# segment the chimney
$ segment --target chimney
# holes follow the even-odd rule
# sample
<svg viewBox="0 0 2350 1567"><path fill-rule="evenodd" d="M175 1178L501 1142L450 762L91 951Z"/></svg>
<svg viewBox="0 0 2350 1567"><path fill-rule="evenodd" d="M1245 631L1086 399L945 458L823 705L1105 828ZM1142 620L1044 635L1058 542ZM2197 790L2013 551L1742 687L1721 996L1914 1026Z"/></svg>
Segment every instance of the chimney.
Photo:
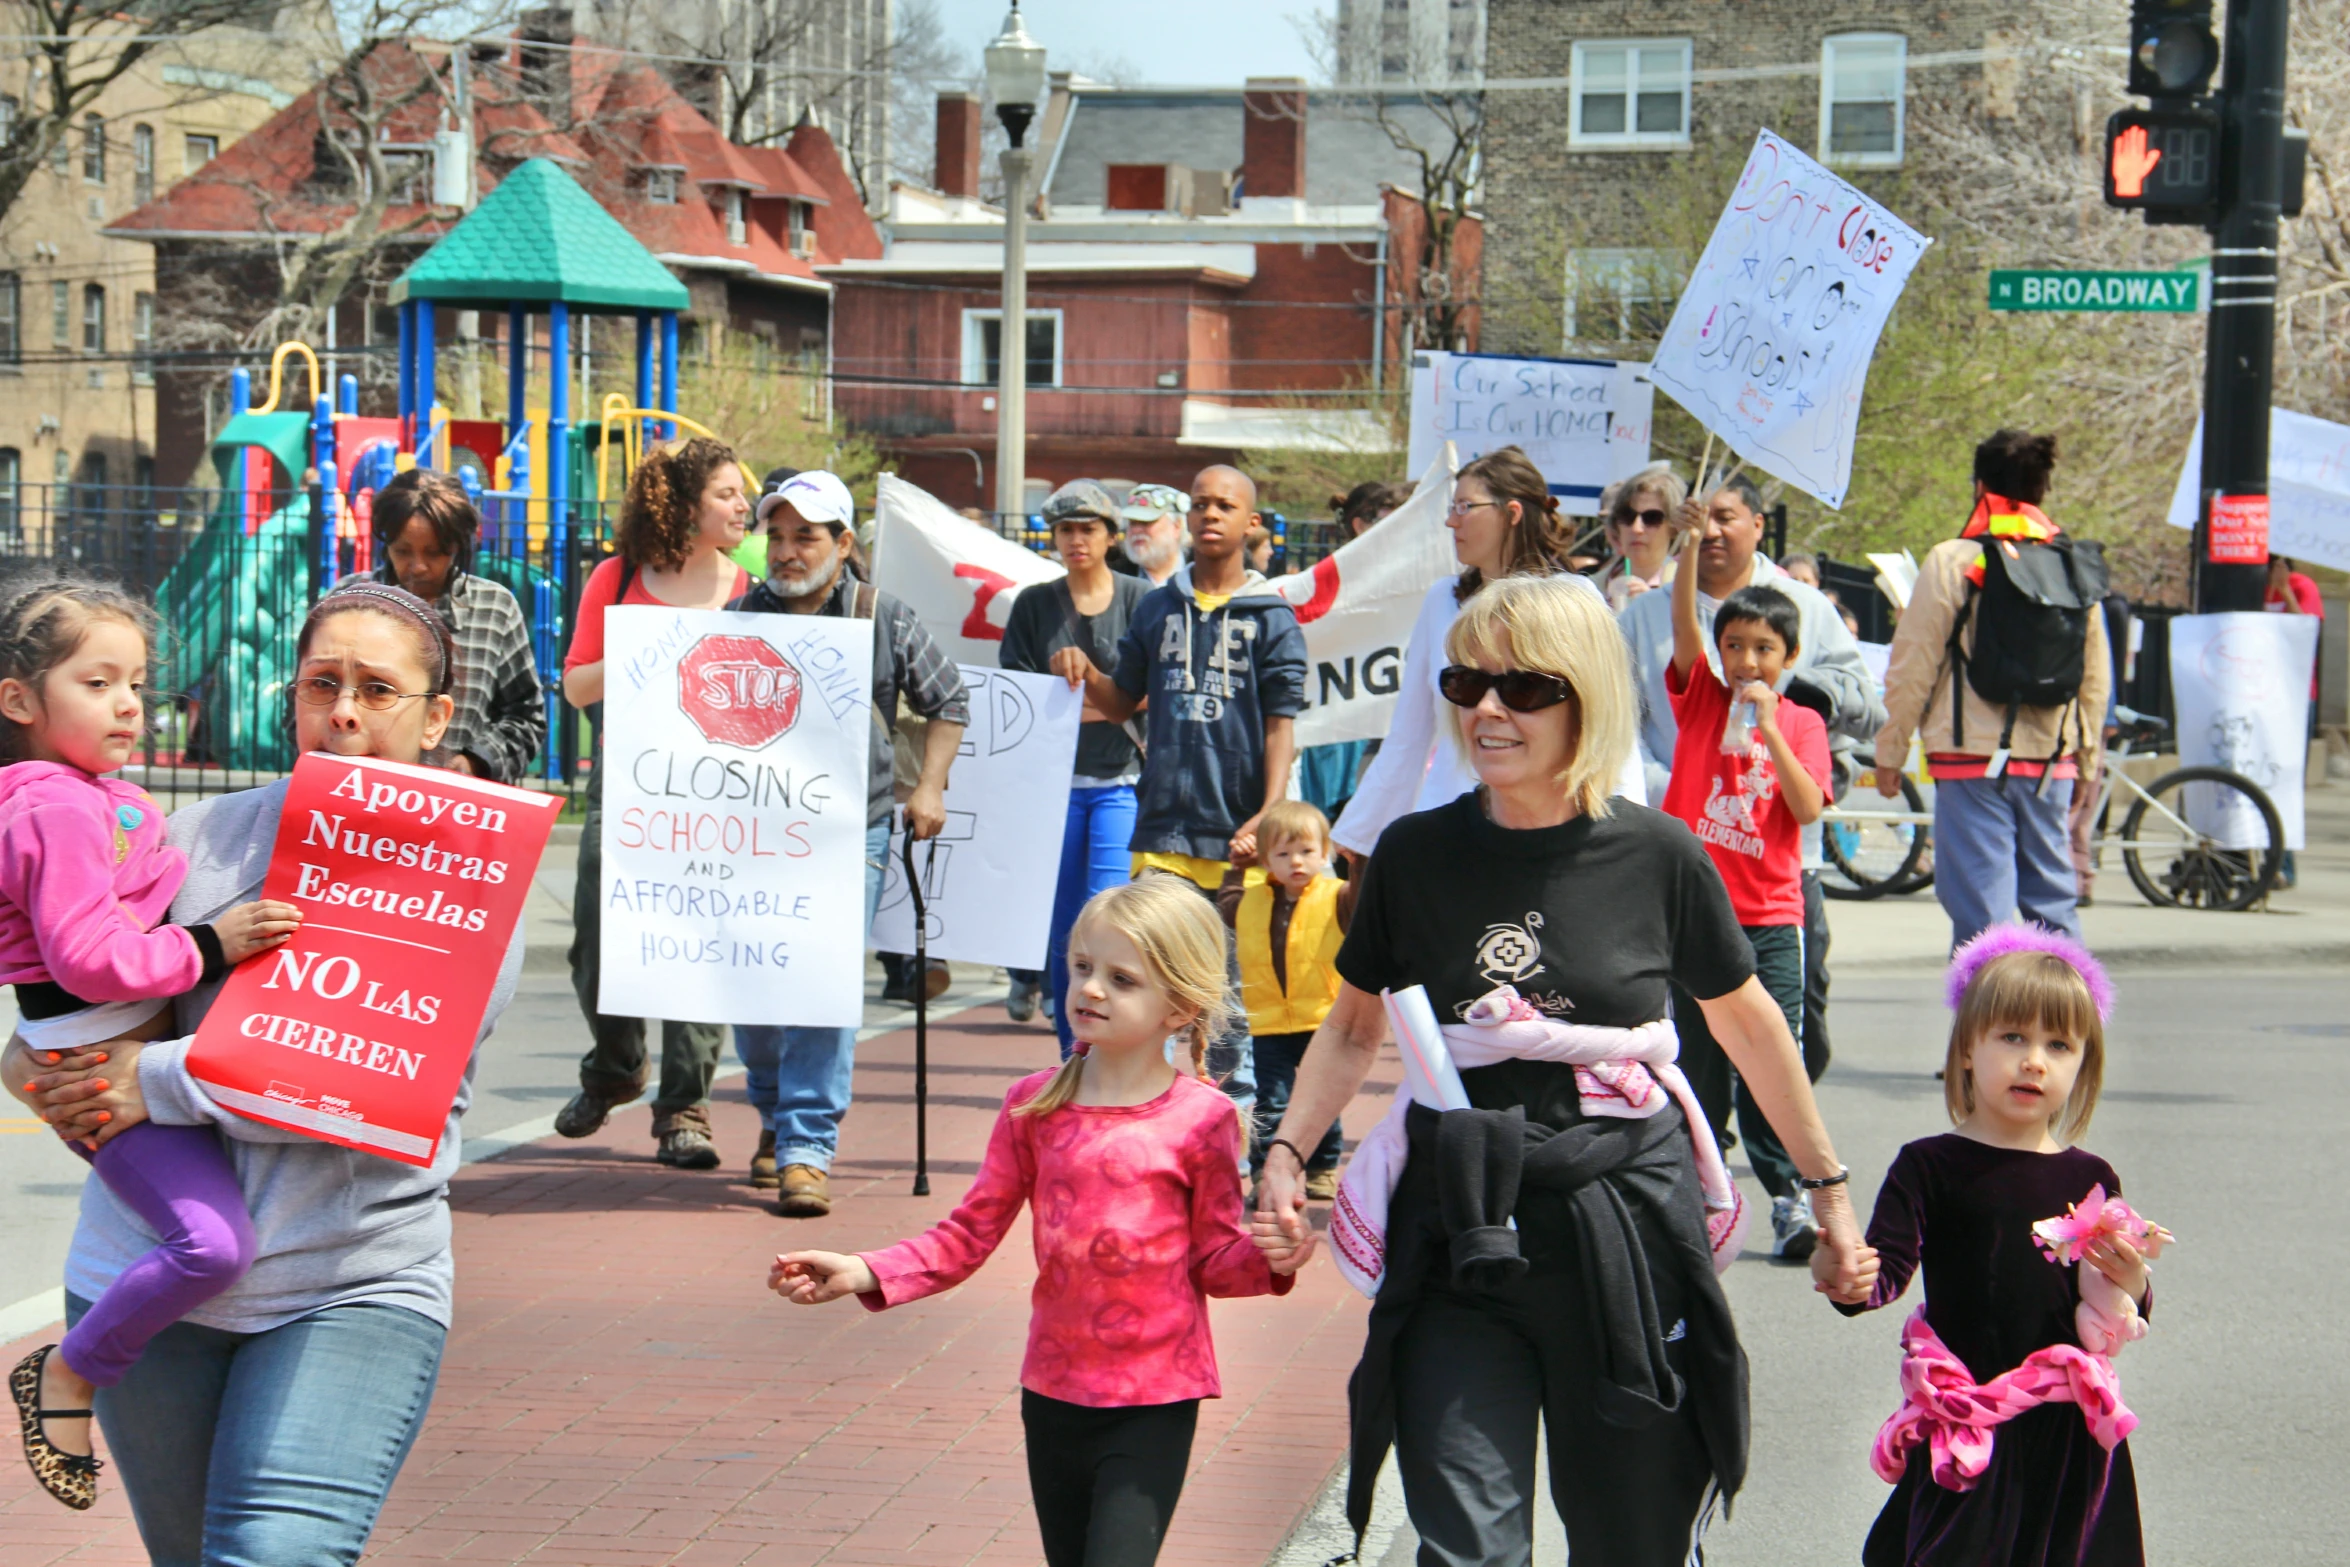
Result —
<svg viewBox="0 0 2350 1567"><path fill-rule="evenodd" d="M1245 199L1274 198L1302 201L1306 194L1306 82L1298 77L1248 78L1243 93L1244 126L1242 195Z"/></svg>
<svg viewBox="0 0 2350 1567"><path fill-rule="evenodd" d="M572 126L572 45L575 39L574 12L568 7L552 6L523 11L519 26L521 87L524 95L555 129L566 132Z"/></svg>
<svg viewBox="0 0 2350 1567"><path fill-rule="evenodd" d="M936 108L936 154L935 183L941 194L975 200L979 191L982 122L980 98L972 92L951 91L938 93Z"/></svg>

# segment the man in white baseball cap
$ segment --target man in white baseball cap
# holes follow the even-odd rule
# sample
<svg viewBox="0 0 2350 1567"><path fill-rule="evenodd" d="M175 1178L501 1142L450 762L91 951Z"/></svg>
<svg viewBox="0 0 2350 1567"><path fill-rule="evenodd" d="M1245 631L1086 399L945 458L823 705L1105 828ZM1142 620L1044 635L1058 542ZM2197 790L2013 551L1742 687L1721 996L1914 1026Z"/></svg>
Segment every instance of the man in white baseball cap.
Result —
<svg viewBox="0 0 2350 1567"><path fill-rule="evenodd" d="M804 470L770 487L761 497L756 508L756 523L773 536L775 530L768 526L772 514L781 507L790 506L800 520L854 529L855 502L847 486L835 474L819 470Z"/></svg>

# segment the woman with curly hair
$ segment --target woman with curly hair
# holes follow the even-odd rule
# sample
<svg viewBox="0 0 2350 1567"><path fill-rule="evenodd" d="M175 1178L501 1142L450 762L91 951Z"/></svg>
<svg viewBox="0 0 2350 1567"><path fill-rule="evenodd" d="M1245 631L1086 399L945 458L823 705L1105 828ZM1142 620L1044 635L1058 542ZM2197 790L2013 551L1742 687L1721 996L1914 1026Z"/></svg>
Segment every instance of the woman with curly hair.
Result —
<svg viewBox="0 0 2350 1567"><path fill-rule="evenodd" d="M749 590L749 575L729 557L744 537L751 508L745 473L731 448L710 438L695 438L671 449L649 451L630 479L616 529L617 553L598 564L582 590L563 674L563 694L575 708L599 705L605 693L604 610L614 605L664 605L688 609L720 609ZM591 1031L592 1046L580 1063L580 1091L556 1117L556 1130L566 1137L583 1138L601 1128L612 1108L640 1097L648 1083L644 1019L611 1017L598 1011L601 885L600 845L602 757L592 769L579 851L570 962L576 994ZM720 1163L710 1135L707 1094L725 1038L723 1025L663 1020L661 1078L652 1105L658 1162L685 1170L708 1170Z"/></svg>

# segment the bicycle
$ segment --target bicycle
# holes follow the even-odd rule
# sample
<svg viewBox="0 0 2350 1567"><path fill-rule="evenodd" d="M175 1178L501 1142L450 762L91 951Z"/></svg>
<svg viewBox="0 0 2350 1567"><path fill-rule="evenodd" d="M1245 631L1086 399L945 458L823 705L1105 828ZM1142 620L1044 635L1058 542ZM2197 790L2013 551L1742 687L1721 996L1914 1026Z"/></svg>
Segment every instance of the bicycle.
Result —
<svg viewBox="0 0 2350 1567"><path fill-rule="evenodd" d="M2100 771L2091 848L2091 864L2101 866L2106 848L2118 848L2131 882L2154 906L2234 912L2252 908L2272 890L2281 872L2285 848L2281 817L2265 791L2239 773L2215 766L2182 766L2142 786L2123 766L2138 746L2159 746L2171 729L2166 720L2117 706L2118 731ZM1930 887L1931 867L1920 868L1932 822L1912 781L1903 776L1903 810L1851 810L1839 804L1822 818L1830 824L1823 843L1832 866L1852 884L1849 888L1823 887L1831 896L1863 900ZM2107 828L2116 794L2132 796L2117 838Z"/></svg>

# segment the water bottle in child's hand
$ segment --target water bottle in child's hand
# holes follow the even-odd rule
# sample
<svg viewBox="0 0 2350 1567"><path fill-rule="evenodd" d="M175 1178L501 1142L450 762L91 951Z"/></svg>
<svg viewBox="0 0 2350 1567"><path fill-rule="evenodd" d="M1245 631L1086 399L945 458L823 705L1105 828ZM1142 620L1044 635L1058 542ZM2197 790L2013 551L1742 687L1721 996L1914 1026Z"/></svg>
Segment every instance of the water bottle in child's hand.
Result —
<svg viewBox="0 0 2350 1567"><path fill-rule="evenodd" d="M1749 751L1757 718L1756 702L1749 700L1730 703L1720 748L1723 753L1743 755Z"/></svg>

